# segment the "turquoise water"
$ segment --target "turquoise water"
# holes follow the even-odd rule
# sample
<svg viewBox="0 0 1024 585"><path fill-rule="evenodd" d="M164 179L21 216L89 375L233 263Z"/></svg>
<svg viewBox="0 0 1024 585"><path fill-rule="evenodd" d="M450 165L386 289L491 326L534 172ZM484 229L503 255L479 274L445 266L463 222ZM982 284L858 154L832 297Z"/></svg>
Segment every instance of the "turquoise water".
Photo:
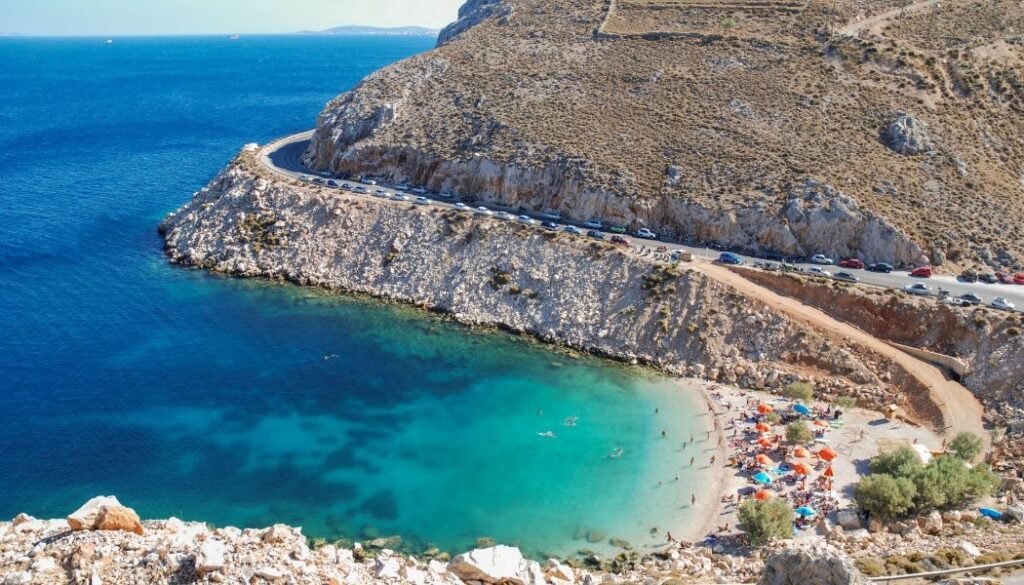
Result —
<svg viewBox="0 0 1024 585"><path fill-rule="evenodd" d="M0 401L0 517L24 511L47 518L65 515L90 496L113 493L147 517L176 516L244 527L284 522L303 526L308 535L336 539L401 534L411 549L431 543L449 550L465 549L481 536L520 545L533 554L602 547L574 539L589 530L647 545L664 540L650 528L682 530L694 515L688 500L706 478L687 464L700 448L681 449L681 442L705 430L697 397L641 370L570 356L504 334L475 332L419 311L284 286L227 279L167 265L155 224L208 180L244 144L307 129L324 103L377 67L430 47L424 39L253 37L232 43L220 38L121 39L109 46L96 39L0 39Z"/></svg>

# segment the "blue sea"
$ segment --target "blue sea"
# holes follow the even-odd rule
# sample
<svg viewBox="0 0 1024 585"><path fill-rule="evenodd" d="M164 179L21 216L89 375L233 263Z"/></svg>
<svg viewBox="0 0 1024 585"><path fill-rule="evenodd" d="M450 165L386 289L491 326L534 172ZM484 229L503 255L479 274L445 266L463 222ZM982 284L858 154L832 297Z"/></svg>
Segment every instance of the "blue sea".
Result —
<svg viewBox="0 0 1024 585"><path fill-rule="evenodd" d="M606 537L623 537L641 546L662 542L665 529L683 532L695 516L689 495L706 491L700 445L682 448L682 442L707 429L698 397L646 371L562 352L505 334L475 331L415 310L284 285L224 278L167 264L155 225L215 175L246 142L259 142L311 128L322 105L376 69L431 47L430 38L266 36L233 40L213 38L0 39L0 518L26 512L39 517L64 517L90 496L114 494L146 518L175 517L255 528L279 522L303 526L306 535L334 540L400 535L409 551L433 545L453 552L473 546L479 537L517 545L534 555L607 547Z"/></svg>

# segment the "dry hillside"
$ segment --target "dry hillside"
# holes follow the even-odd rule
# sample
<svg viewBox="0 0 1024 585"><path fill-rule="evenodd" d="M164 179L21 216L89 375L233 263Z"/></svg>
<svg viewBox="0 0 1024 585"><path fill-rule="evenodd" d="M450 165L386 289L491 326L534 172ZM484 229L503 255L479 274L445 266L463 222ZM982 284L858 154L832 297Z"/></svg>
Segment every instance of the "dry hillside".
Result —
<svg viewBox="0 0 1024 585"><path fill-rule="evenodd" d="M691 241L714 242L747 250L847 254L908 265L925 261L950 265L1021 266L1024 256L1024 4L1018 0L913 2L890 0L716 0L470 0L434 50L379 71L326 107L306 159L317 168L428 185L489 201L514 202L531 209L555 208L572 217L600 216L613 221L649 226Z"/></svg>

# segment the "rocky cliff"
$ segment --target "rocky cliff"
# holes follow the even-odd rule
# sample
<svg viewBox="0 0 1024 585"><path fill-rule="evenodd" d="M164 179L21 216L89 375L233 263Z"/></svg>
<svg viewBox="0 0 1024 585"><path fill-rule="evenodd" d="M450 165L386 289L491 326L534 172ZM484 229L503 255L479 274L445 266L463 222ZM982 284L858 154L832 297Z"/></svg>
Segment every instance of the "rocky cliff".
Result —
<svg viewBox="0 0 1024 585"><path fill-rule="evenodd" d="M911 32L869 40L833 34L834 26L897 6L889 1L744 2L733 8L695 0L596 2L572 0L470 0L440 37L438 48L377 72L324 108L305 160L314 168L410 183L535 210L555 209L568 217L644 226L694 242L712 242L741 249L807 255L819 252L911 265L922 262L1019 266L1024 238L1024 88L1014 67L1022 50L1011 42L1002 64L983 59L967 49L1011 34L1013 21L1024 13L1015 3L993 3L993 18L961 17L974 33L951 51L920 48ZM970 2L951 0L953 9Z"/></svg>
<svg viewBox="0 0 1024 585"><path fill-rule="evenodd" d="M935 414L926 393L887 358L803 324L692 269L659 261L649 249L642 253L568 234L439 208L357 196L275 179L259 166L252 151L247 151L161 226L172 261L234 275L266 277L400 301L447 313L466 324L498 327L626 361L647 363L677 375L702 376L756 388L780 387L796 379L817 378L820 392L854 394L877 406L911 395L914 409L925 419Z"/></svg>

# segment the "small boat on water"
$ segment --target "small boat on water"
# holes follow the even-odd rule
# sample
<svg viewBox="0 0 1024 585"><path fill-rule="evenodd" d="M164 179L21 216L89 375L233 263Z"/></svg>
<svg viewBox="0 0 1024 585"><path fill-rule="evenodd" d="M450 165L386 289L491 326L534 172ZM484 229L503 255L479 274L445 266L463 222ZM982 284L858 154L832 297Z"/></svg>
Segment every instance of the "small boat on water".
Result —
<svg viewBox="0 0 1024 585"><path fill-rule="evenodd" d="M240 39L240 35L238 34L233 34L228 37L229 40L236 40Z"/></svg>
<svg viewBox="0 0 1024 585"><path fill-rule="evenodd" d="M112 44L114 41L112 39L108 39L104 42L106 42L106 44Z"/></svg>

